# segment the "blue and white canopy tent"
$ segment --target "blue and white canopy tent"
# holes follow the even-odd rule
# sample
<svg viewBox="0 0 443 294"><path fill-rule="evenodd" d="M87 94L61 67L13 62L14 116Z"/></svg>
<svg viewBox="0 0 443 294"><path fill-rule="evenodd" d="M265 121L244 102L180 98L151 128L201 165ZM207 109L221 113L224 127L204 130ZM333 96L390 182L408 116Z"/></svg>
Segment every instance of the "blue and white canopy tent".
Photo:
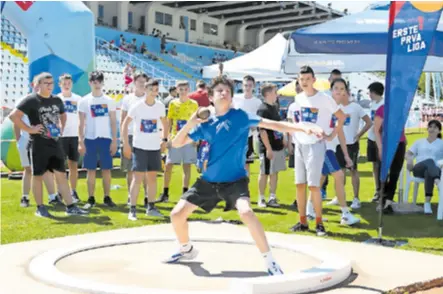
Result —
<svg viewBox="0 0 443 294"><path fill-rule="evenodd" d="M310 65L316 73L327 73L336 68L344 72L363 72L386 71L386 59L388 35L389 4L384 3L371 6L366 10L359 13L349 15L320 24L299 29L291 34L289 48L284 59L283 69L286 74L296 74L303 65ZM443 72L443 18L441 18L423 71L428 72ZM405 35L404 43L409 43L409 50L415 50L414 45L417 41Z"/></svg>

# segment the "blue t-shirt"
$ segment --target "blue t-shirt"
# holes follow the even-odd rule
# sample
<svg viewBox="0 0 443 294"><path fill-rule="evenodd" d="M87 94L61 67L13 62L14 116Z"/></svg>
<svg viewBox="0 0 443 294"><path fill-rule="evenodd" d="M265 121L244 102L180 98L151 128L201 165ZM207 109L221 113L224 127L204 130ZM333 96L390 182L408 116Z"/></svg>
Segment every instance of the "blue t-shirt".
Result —
<svg viewBox="0 0 443 294"><path fill-rule="evenodd" d="M207 168L203 173L202 177L205 181L218 183L223 182L233 182L238 180L247 176L245 168L249 128L257 126L262 119L254 114L249 114L240 109L230 109L224 116L213 116L206 122L196 127L188 135L193 141L206 140L210 146Z"/></svg>

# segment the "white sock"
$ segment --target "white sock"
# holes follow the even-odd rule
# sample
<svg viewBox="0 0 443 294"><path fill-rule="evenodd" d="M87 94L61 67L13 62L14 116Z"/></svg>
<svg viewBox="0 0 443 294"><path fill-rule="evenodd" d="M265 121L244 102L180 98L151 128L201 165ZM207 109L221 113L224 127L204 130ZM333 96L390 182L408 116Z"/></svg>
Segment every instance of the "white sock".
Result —
<svg viewBox="0 0 443 294"><path fill-rule="evenodd" d="M341 210L343 214L349 213L349 208L347 207L341 207Z"/></svg>
<svg viewBox="0 0 443 294"><path fill-rule="evenodd" d="M276 199L276 194L272 193L270 195L270 199Z"/></svg>
<svg viewBox="0 0 443 294"><path fill-rule="evenodd" d="M22 196L22 197L28 200L29 200L29 195L25 194Z"/></svg>
<svg viewBox="0 0 443 294"><path fill-rule="evenodd" d="M185 252L189 252L192 248L192 244L189 242L190 243L182 244L181 245L180 251Z"/></svg>
<svg viewBox="0 0 443 294"><path fill-rule="evenodd" d="M259 195L259 200L265 200L265 196L263 195Z"/></svg>
<svg viewBox="0 0 443 294"><path fill-rule="evenodd" d="M271 251L269 251L267 252L262 254L263 258L264 258L267 265L272 265L275 261L272 255Z"/></svg>
<svg viewBox="0 0 443 294"><path fill-rule="evenodd" d="M55 194L51 194L49 195L49 199L52 200L56 199L58 195L56 192Z"/></svg>

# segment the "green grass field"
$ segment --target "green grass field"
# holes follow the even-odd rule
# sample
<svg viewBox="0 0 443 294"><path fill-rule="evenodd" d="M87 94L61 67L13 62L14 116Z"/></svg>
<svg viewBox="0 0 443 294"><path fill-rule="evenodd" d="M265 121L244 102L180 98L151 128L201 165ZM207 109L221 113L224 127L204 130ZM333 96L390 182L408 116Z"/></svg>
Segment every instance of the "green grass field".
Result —
<svg viewBox="0 0 443 294"><path fill-rule="evenodd" d="M31 207L22 209L19 205L20 197L20 181L1 178L1 244L39 239L43 239L108 230L163 223L167 223L169 219L160 220L146 217L142 205L142 197L139 198L139 220L135 222L129 221L127 217L128 210L126 206L127 192L125 180L122 174L115 172L112 184L123 186L118 190L113 190L111 195L118 206L112 210L99 205L91 210L90 217L65 217L63 208L50 209L56 219L42 219L34 216L35 204L31 200ZM437 197L433 197L433 204L434 216L418 215L398 215L385 217L384 236L390 239L407 240L409 244L401 248L411 250L420 251L443 255L443 224L438 222L435 217ZM373 187L372 168L369 163L362 163L359 167L361 178L361 192L362 208L354 213L363 221L356 227L352 228L340 226L340 208L324 206L324 214L328 221L324 224L329 233L328 238L350 241L361 242L375 236L378 223L378 215L375 211L375 204L369 203L374 191ZM267 231L289 233L288 229L298 220L298 214L289 208L295 197L295 186L293 182L293 170L289 169L280 174L279 184L277 194L282 206L278 209L267 208L262 209L255 206L258 193L257 180L259 166L257 161L252 168L252 174L250 189L255 211ZM171 203L158 205L161 212L167 215L181 195L181 171L180 167L175 167L170 192L170 199ZM235 211L223 212L221 203L218 208L209 214L199 210L192 216L191 220L214 220L220 217L226 220L239 220ZM81 198L86 201L86 182L83 177L78 184L78 191ZM98 180L96 197L99 203L103 202L101 181ZM411 133L407 135L409 145L425 134ZM352 187L349 179L346 189L349 201L352 196ZM328 198L335 196L334 185L330 184L328 188ZM362 139L361 144L362 155L365 156L366 144ZM163 180L159 176L158 183L158 192L161 192ZM419 203L423 202L423 189L421 185ZM192 182L199 175L194 170ZM314 235L313 231L307 234Z"/></svg>

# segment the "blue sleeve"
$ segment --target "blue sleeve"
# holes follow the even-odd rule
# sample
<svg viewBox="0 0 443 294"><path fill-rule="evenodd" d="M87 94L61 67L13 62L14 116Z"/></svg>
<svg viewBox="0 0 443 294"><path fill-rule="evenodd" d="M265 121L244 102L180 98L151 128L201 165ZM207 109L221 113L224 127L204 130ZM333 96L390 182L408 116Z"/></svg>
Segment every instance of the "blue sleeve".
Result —
<svg viewBox="0 0 443 294"><path fill-rule="evenodd" d="M195 127L190 131L188 135L194 142L198 142L199 140L203 140L204 138L204 134L202 129L202 125L201 124Z"/></svg>
<svg viewBox="0 0 443 294"><path fill-rule="evenodd" d="M260 122L261 122L262 118L263 117L257 116L259 115L247 113L248 121L249 128L250 127L257 127Z"/></svg>

